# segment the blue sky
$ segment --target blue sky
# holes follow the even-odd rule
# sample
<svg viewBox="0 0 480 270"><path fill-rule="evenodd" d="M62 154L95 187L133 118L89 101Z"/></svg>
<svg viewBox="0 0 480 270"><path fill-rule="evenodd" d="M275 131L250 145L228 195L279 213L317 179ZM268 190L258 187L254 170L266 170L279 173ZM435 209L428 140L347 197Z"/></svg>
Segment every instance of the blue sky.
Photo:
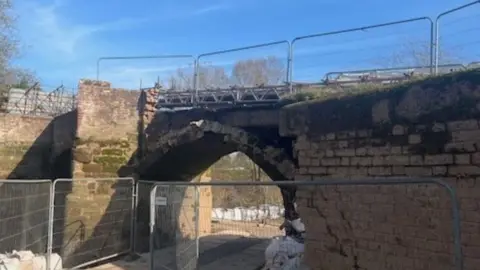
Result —
<svg viewBox="0 0 480 270"><path fill-rule="evenodd" d="M305 0L301 1L275 0L151 0L122 1L115 0L23 0L18 2L17 9L20 16L20 31L22 40L26 45L24 54L17 64L35 70L44 85L53 86L63 83L75 88L80 78L95 78L98 57L179 54L196 54L280 40L290 40L295 37L423 16L435 17L438 13L472 1L466 0L363 0ZM429 25L425 20L409 24L300 41L295 45L294 58L295 62L293 79L297 81L317 80L329 71L349 70L387 67L408 62L405 52L410 53L413 45L416 52L429 42ZM157 60L105 61L101 63L100 78L112 82L115 87L139 88L140 79L148 87L159 75L163 80L177 68L190 66L191 59ZM442 20L443 48L453 48L455 56L463 62L480 61L478 46L480 42L480 4ZM228 71L233 62L242 59L272 55L285 61L287 49L285 44L258 49L203 58L204 63L222 66Z"/></svg>

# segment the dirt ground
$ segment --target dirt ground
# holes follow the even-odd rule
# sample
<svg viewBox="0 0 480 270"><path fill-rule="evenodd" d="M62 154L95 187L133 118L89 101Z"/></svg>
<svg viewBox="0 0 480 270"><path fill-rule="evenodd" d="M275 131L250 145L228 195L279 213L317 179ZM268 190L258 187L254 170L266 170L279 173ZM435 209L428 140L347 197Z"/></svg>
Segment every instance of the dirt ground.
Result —
<svg viewBox="0 0 480 270"><path fill-rule="evenodd" d="M229 253L227 246L221 251L229 255L216 257L216 260L200 267L200 269L210 270L221 269L242 270L257 269L263 263L264 257L264 250L273 236L282 235L282 231L278 228L282 222L274 220L265 221L266 224L260 224L257 222L244 222L232 221L212 222L212 233L201 238L200 246L206 250L218 247L232 240L232 236L236 238L241 238L245 241L251 240L253 243L240 252L236 250ZM90 268L88 269L97 270L149 270L149 254L142 254L134 260L125 259ZM156 252L155 257L156 265L155 269L170 270L175 270L166 266L171 259L176 257L176 251L174 247L171 249L163 249Z"/></svg>

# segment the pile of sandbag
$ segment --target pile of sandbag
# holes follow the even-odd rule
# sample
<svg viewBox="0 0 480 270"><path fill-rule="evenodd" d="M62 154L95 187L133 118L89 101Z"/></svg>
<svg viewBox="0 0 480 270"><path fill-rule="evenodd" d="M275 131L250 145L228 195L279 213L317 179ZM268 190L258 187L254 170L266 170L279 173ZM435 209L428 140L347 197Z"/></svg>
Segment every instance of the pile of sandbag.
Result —
<svg viewBox="0 0 480 270"><path fill-rule="evenodd" d="M261 206L247 208L241 207L229 208L213 208L211 216L213 220L222 220L245 221L251 221L267 219L275 219L282 218L284 210L283 207L274 205L259 205Z"/></svg>
<svg viewBox="0 0 480 270"><path fill-rule="evenodd" d="M30 251L15 251L15 249L12 253L0 254L0 270L59 270L63 269L61 257L58 254L54 253L50 256L50 269L47 269L46 256L41 255L37 255Z"/></svg>

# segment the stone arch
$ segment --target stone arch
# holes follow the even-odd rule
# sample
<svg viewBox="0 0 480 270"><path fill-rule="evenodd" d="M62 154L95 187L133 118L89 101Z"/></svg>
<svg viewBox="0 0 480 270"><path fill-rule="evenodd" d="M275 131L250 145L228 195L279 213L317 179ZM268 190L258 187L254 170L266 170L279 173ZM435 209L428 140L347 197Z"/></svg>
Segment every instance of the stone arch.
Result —
<svg viewBox="0 0 480 270"><path fill-rule="evenodd" d="M293 180L296 168L295 162L285 149L286 145L268 143L256 134L240 128L224 125L215 121L201 120L192 122L187 126L181 129L169 131L168 133L149 143L145 156L137 168L137 175L142 179L165 181L189 181L203 172L222 157L233 152L240 151L249 157L274 181ZM298 214L294 207L296 188L279 185L285 210L285 217L289 219L297 218Z"/></svg>
<svg viewBox="0 0 480 270"><path fill-rule="evenodd" d="M159 176L176 176L177 179L154 179L166 181L189 180L184 178L195 176L206 169L218 159L230 153L238 151L243 152L255 162L275 181L292 180L294 176L296 166L294 162L281 145L271 145L267 143L254 133L238 128L224 125L218 122L205 120L191 122L188 126L181 129L171 131L166 134L161 136L155 142L150 142L147 148L147 153L140 163L138 169L139 176L150 176L153 178L159 178ZM181 156L174 153L181 152L183 162L179 166L185 167L194 166L192 163L200 163L198 167L185 175L154 173L157 164L164 162L169 163L175 162L181 160L167 160L170 159L177 159ZM203 155L194 160L187 160L194 153Z"/></svg>

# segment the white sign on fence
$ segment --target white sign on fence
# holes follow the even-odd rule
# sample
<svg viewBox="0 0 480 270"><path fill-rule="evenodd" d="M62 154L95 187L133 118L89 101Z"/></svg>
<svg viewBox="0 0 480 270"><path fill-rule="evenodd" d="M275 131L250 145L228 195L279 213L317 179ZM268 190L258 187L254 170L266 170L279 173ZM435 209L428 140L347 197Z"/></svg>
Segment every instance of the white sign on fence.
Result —
<svg viewBox="0 0 480 270"><path fill-rule="evenodd" d="M155 200L155 205L158 206L166 206L167 204L167 198L165 197L156 197Z"/></svg>

